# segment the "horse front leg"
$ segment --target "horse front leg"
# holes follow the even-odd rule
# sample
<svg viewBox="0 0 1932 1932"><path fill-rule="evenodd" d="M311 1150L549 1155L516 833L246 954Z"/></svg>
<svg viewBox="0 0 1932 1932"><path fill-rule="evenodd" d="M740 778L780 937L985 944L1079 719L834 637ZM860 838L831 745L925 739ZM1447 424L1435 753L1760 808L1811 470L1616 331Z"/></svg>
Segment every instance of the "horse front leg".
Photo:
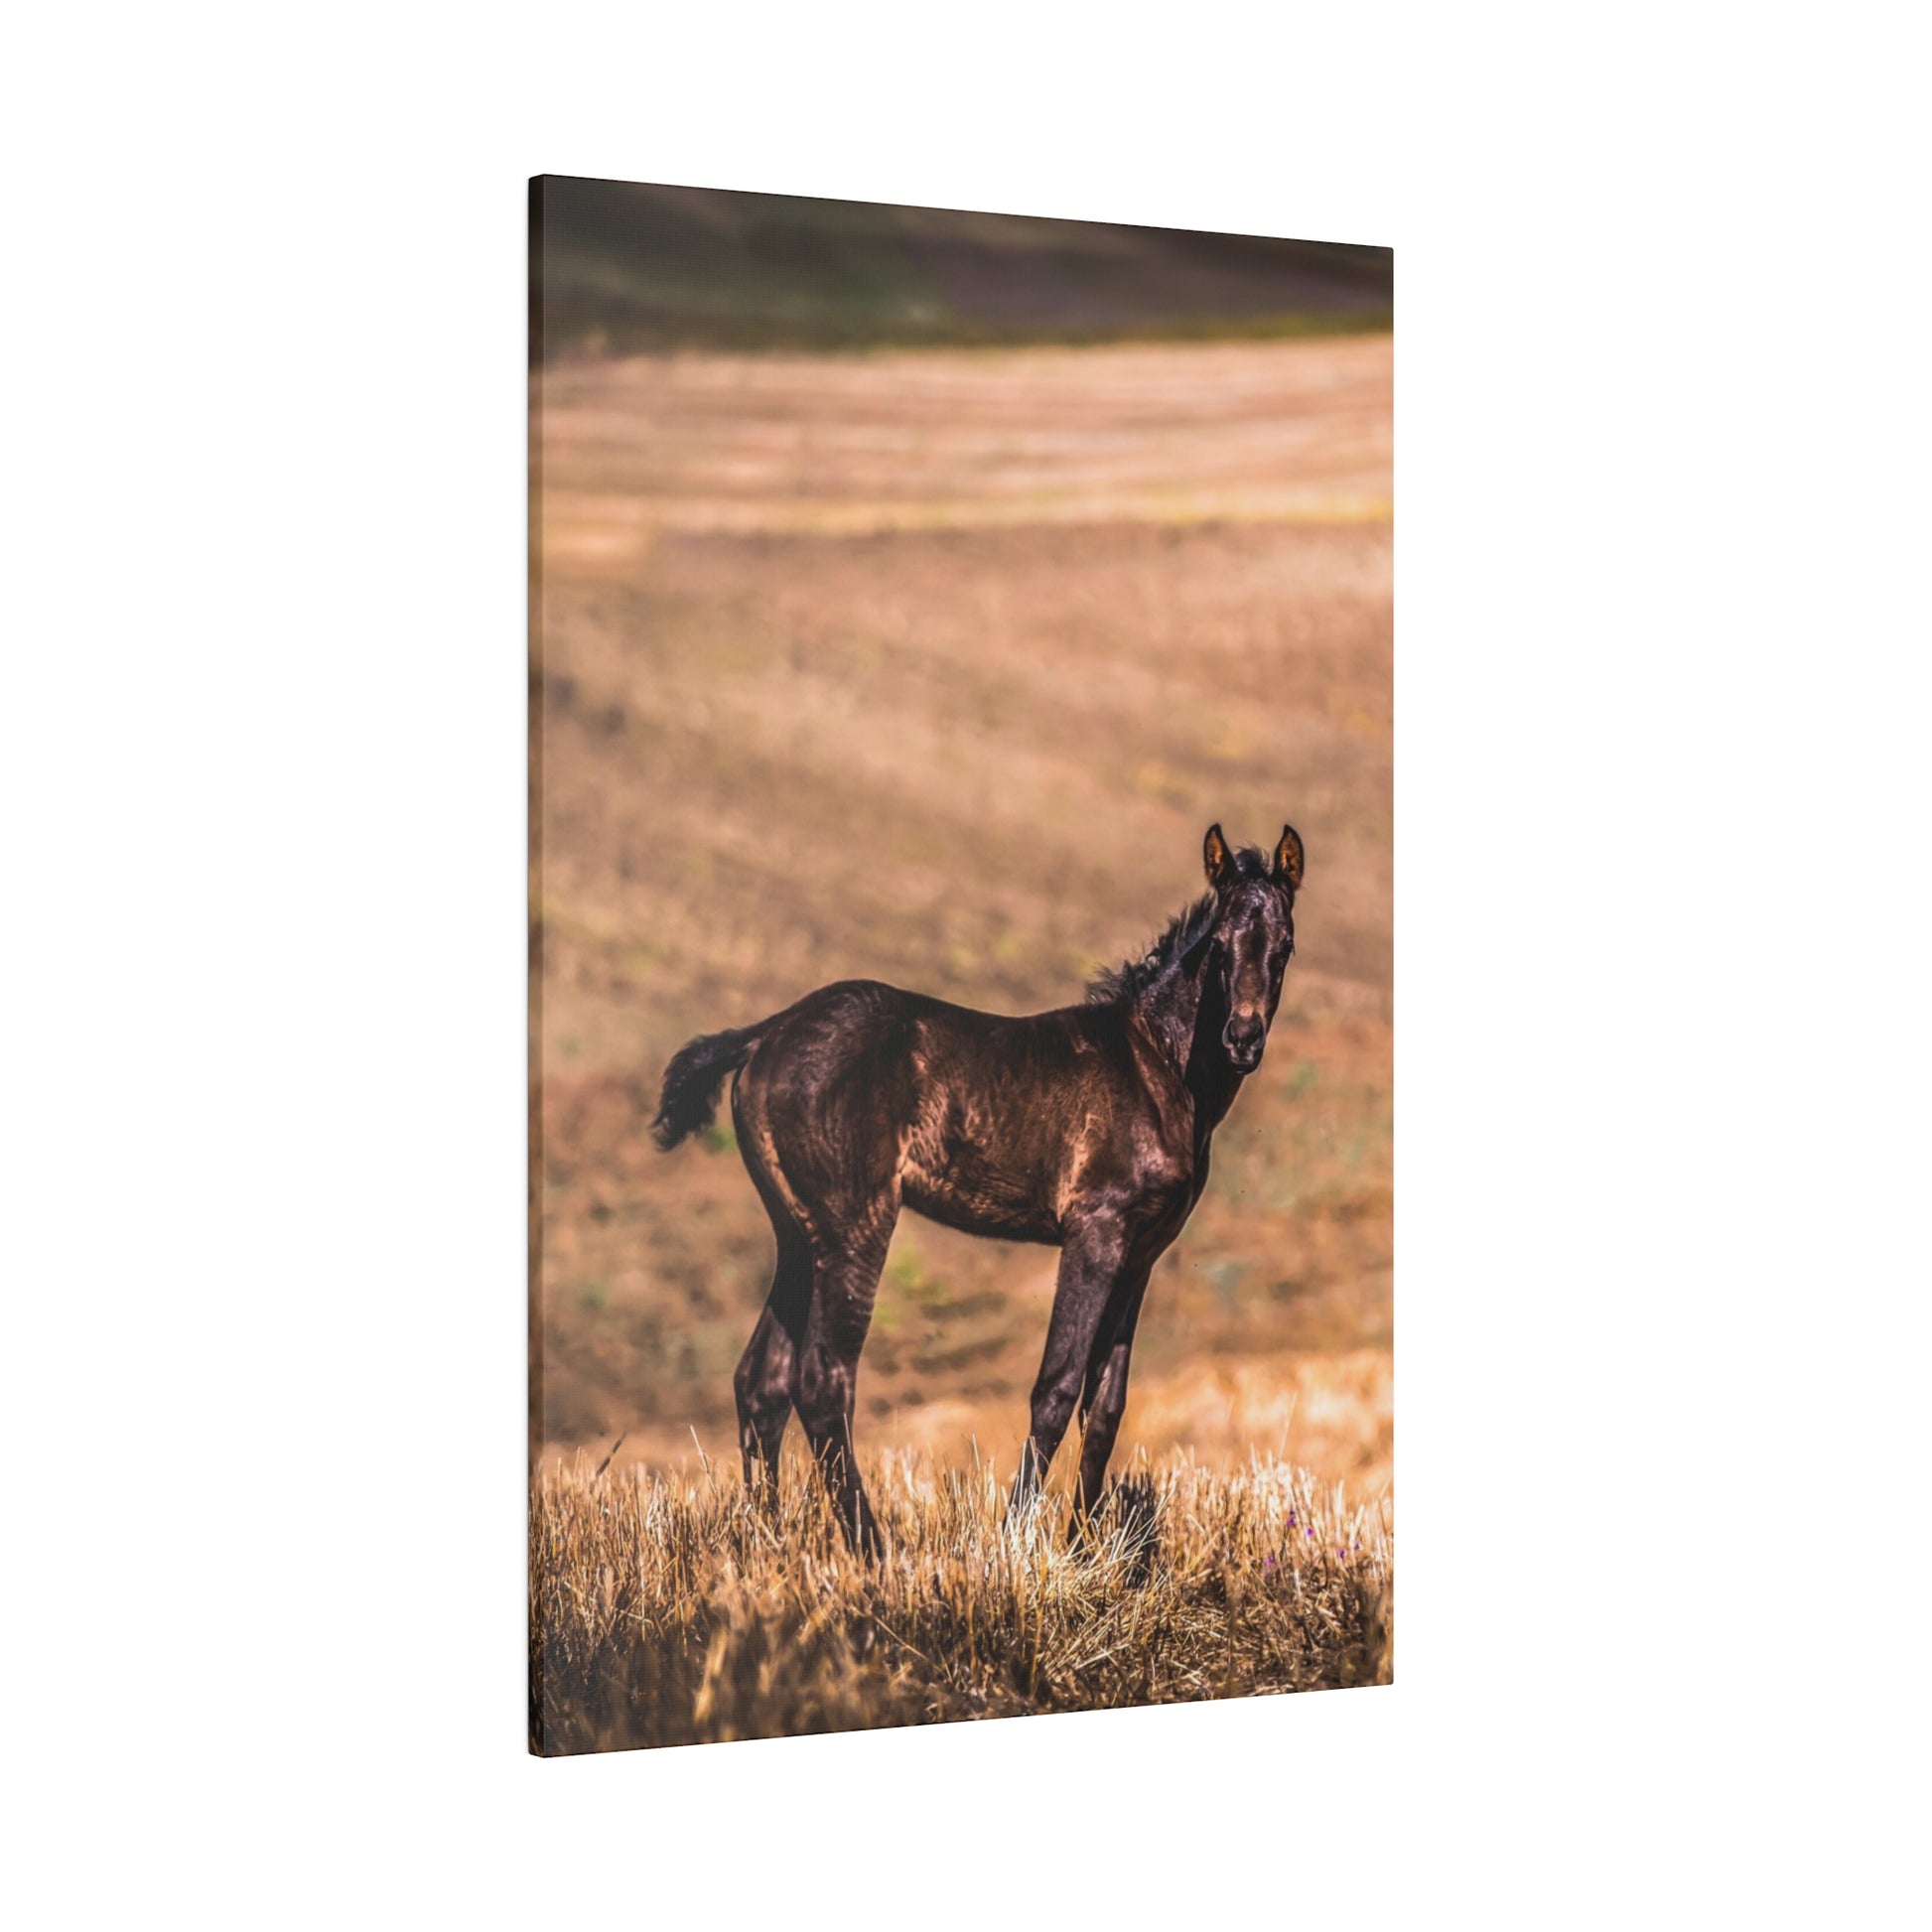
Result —
<svg viewBox="0 0 1932 1932"><path fill-rule="evenodd" d="M1124 1412L1133 1339L1154 1257L1148 1256L1124 1272L1106 1311L1087 1366L1081 1401L1082 1445L1071 1531L1078 1535L1099 1498Z"/></svg>
<svg viewBox="0 0 1932 1932"><path fill-rule="evenodd" d="M1056 1290L1041 1366L1032 1393L1030 1427L1009 1506L1018 1511L1035 1497L1078 1405L1101 1325L1126 1260L1128 1242L1118 1217L1095 1217L1069 1232L1062 1247Z"/></svg>

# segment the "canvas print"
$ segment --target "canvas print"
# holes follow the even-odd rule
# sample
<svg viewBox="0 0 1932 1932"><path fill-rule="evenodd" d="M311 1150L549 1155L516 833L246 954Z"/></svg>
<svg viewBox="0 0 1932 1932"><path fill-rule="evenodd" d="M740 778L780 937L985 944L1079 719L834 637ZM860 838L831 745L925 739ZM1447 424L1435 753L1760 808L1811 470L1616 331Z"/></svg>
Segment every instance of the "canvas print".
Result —
<svg viewBox="0 0 1932 1932"><path fill-rule="evenodd" d="M1392 255L1378 247L544 177L530 185L530 1744L546 1755L1384 1684L1393 1678Z"/></svg>

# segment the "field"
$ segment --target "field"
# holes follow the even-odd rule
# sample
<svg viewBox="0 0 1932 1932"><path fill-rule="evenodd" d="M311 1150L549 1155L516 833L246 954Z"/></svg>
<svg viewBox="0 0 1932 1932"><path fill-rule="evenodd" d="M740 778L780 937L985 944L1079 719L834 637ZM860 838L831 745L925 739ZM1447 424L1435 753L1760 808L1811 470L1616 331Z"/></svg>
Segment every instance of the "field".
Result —
<svg viewBox="0 0 1932 1932"><path fill-rule="evenodd" d="M835 977L870 977L1013 1013L1075 1002L1093 970L1136 951L1197 890L1204 826L1269 845L1292 818L1310 852L1295 960L1266 1059L1216 1139L1210 1188L1149 1292L1117 1464L1238 1474L1258 1452L1385 1509L1392 1477L1391 341L1362 335L1323 341L559 359L539 379L535 716L541 720L533 876L536 1058L532 1459L562 1497L622 1439L601 1488L633 1523L640 1495L737 1480L730 1375L769 1285L773 1241L725 1128L666 1157L647 1138L664 1061L691 1033L751 1022ZM1052 1252L972 1240L901 1218L859 1379L861 1454L915 1452L930 1484L977 1466L1011 1476L1052 1292ZM618 1567L616 1591L653 1587Z"/></svg>
<svg viewBox="0 0 1932 1932"><path fill-rule="evenodd" d="M769 1524L730 1474L703 1467L682 1478L553 1467L539 1481L532 1512L532 1736L551 1754L1387 1683L1393 1650L1392 1557L1385 1510L1350 1509L1306 1474L1265 1458L1227 1475L1182 1462L1127 1478L1106 1523L1082 1545L1068 1544L1062 1508L1050 1501L1008 1519L995 1471L898 1456L869 1465L868 1480L892 1548L876 1569L854 1560L797 1467L781 1521Z"/></svg>

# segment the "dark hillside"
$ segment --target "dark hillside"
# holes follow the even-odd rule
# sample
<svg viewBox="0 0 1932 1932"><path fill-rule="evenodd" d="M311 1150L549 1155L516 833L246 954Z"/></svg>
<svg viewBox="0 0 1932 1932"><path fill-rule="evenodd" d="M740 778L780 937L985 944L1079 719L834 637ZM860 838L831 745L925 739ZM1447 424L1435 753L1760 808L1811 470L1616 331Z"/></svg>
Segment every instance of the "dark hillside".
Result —
<svg viewBox="0 0 1932 1932"><path fill-rule="evenodd" d="M549 356L689 347L817 349L1130 340L1256 339L1386 330L1393 314L1392 250L1373 247L545 176L532 185L532 219L540 228L547 273L533 345Z"/></svg>

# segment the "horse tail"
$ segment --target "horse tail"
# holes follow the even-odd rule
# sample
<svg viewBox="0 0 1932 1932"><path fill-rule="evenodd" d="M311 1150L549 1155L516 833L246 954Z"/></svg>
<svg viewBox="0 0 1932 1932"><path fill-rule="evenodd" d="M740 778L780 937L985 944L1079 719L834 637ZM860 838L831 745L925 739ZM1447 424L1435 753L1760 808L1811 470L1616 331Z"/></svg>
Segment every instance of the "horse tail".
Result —
<svg viewBox="0 0 1932 1932"><path fill-rule="evenodd" d="M720 1088L726 1076L746 1064L758 1042L762 1025L746 1029L730 1030L691 1038L671 1059L664 1074L659 1109L651 1127L658 1147L666 1152L714 1121Z"/></svg>

